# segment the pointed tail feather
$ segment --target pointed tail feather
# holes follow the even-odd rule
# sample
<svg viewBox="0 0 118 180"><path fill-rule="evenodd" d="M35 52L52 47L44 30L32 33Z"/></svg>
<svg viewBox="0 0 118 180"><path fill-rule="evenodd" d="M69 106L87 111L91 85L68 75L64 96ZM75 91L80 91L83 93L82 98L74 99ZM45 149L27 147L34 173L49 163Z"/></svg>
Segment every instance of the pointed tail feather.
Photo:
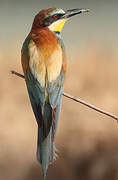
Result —
<svg viewBox="0 0 118 180"><path fill-rule="evenodd" d="M38 160L41 164L42 168L43 180L45 180L46 176L46 174L49 164L53 162L55 159L56 161L57 156L55 150L56 152L56 149L54 143L54 139L52 137L53 133L52 135L53 131L51 126L51 128L50 131L47 137L41 142L39 141L40 137L40 130L41 130L39 127L38 132L38 137L37 152L37 158Z"/></svg>

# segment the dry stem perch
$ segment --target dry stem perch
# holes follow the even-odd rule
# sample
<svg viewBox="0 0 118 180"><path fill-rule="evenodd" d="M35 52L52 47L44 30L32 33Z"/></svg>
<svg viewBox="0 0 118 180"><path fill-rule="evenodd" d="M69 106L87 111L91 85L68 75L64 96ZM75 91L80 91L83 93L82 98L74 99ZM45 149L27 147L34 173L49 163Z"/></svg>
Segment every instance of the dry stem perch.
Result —
<svg viewBox="0 0 118 180"><path fill-rule="evenodd" d="M80 99L66 93L63 93L63 97L64 96L75 101L88 107L98 112L110 117L116 120L117 120L118 123L118 116L115 115L111 113L105 111L90 104ZM24 78L24 75L23 75L12 70L11 73L16 75L22 78Z"/></svg>

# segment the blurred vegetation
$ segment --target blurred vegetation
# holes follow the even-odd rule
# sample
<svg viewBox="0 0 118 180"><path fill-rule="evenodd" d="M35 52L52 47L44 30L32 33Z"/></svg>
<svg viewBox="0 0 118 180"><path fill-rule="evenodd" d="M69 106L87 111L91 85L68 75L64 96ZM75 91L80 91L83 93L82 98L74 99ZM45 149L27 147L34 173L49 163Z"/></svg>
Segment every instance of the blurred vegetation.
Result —
<svg viewBox="0 0 118 180"><path fill-rule="evenodd" d="M118 180L118 125L115 121L105 116L95 112L77 103L63 97L63 102L62 109L56 141L57 147L59 150L59 157L57 161L49 167L47 176L47 180L55 179L58 180L64 179L73 180ZM12 46L8 53L3 55L1 52L0 63L0 79L1 83L0 92L0 164L0 180L33 180L31 179L39 180L41 176L41 168L36 159L37 129L36 123L29 101L24 80L10 74L10 70L13 69L19 72L22 72L20 64L16 59L19 55L18 54L14 55ZM65 91L81 98L108 111L118 114L118 76L117 68L118 66L117 55L114 51L104 55L100 47L96 46L80 49L81 53L74 55L72 59L68 63L68 70L65 85Z"/></svg>

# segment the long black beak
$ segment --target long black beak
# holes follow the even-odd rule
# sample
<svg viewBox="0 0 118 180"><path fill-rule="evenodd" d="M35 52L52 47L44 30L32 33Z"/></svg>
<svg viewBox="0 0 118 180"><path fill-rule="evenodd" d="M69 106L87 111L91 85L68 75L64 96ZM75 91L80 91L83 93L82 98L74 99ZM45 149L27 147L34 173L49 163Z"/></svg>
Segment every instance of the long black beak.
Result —
<svg viewBox="0 0 118 180"><path fill-rule="evenodd" d="M89 12L89 9L84 9L80 8L82 9L77 9L67 10L63 16L61 17L64 18L69 18L78 14Z"/></svg>

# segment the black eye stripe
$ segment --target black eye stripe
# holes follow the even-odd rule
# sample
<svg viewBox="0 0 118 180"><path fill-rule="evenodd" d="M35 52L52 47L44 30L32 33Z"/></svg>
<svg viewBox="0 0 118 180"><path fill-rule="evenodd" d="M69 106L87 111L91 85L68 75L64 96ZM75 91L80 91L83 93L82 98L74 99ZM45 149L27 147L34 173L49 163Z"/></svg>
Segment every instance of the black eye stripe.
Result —
<svg viewBox="0 0 118 180"><path fill-rule="evenodd" d="M51 17L47 18L43 21L44 26L48 26L55 20Z"/></svg>
<svg viewBox="0 0 118 180"><path fill-rule="evenodd" d="M54 15L49 17L45 19L44 19L43 23L44 27L48 26L55 21L59 19L61 19L62 14L54 14Z"/></svg>

